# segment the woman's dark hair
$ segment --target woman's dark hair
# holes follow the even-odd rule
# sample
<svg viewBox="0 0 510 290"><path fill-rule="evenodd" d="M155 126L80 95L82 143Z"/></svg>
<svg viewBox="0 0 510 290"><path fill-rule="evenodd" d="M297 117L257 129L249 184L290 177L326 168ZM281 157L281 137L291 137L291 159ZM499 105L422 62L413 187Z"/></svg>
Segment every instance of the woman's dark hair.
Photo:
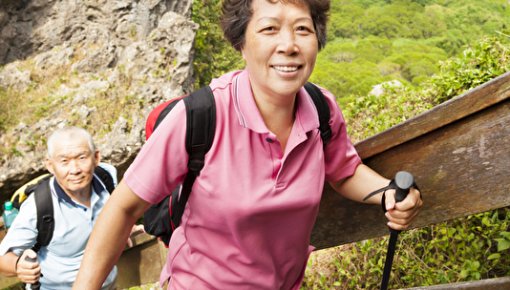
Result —
<svg viewBox="0 0 510 290"><path fill-rule="evenodd" d="M252 0L223 0L222 7L221 26L226 38L236 50L240 51L244 44L245 40L245 34L248 23L252 16L253 12L251 6ZM303 4L308 5L317 35L319 49L322 49L326 43L326 24L328 15L327 15L330 8L330 0L265 0L274 3L279 2L286 3Z"/></svg>

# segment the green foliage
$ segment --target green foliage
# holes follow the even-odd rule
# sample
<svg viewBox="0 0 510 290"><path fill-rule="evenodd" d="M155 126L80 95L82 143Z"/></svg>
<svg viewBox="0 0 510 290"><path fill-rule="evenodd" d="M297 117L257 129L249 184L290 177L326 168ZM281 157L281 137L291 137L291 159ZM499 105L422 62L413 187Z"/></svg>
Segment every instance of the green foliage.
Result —
<svg viewBox="0 0 510 290"><path fill-rule="evenodd" d="M490 80L510 70L510 37L502 36L498 38L492 37L484 39L467 49L457 57L448 59L440 64L439 72L424 81L417 87L404 84L402 87L386 87L385 94L379 96L359 94L344 100L339 100L346 118L349 122L348 130L352 139L358 141L378 133L410 118L436 105ZM388 60L391 63L399 63L403 61L396 58Z"/></svg>
<svg viewBox="0 0 510 290"><path fill-rule="evenodd" d="M231 70L243 67L243 62L239 52L236 52L224 38L219 22L221 0L204 0L202 1L193 1L192 14L192 18L195 23L199 24L199 28L196 35L194 46L195 51L194 62L194 69L195 87L198 88L208 84L212 79L221 75Z"/></svg>
<svg viewBox="0 0 510 290"><path fill-rule="evenodd" d="M449 1L431 0L414 1L402 0L395 1L371 0L339 0L331 2L331 14L328 29L328 44L319 57L312 81L325 86L340 98L351 98L355 95L363 95L369 93L372 86L392 79L396 79L419 86L432 75L438 72L438 62L458 54L469 44L475 43L484 36L493 36L499 33L510 34L510 4L504 0L484 0ZM354 72L353 65L346 64L356 59L363 59L366 63L356 64L358 68ZM352 77L352 73L358 73L359 77ZM358 82L363 79L363 85ZM384 47L379 46L383 41ZM333 76L337 80L330 80Z"/></svg>
<svg viewBox="0 0 510 290"><path fill-rule="evenodd" d="M430 80L436 94L435 103L440 103L462 93L467 90L482 84L510 70L510 37L503 37L499 39L495 38L484 39L473 47L466 50L460 57L450 59L442 63L440 73Z"/></svg>
<svg viewBox="0 0 510 290"><path fill-rule="evenodd" d="M430 103L423 100L421 94L417 90L410 87L399 87L383 86L386 93L379 96L371 95L361 95L350 99L341 106L345 117L348 122L348 129L350 137L354 142L359 141L383 131L412 117L432 107Z"/></svg>
<svg viewBox="0 0 510 290"><path fill-rule="evenodd" d="M498 244L498 252L502 252L507 250L510 249L510 232L504 231L499 233L501 237L502 238L499 238L495 239ZM492 256L492 259L498 259L502 257L498 254L494 256Z"/></svg>
<svg viewBox="0 0 510 290"><path fill-rule="evenodd" d="M405 288L441 284L506 276L510 275L510 225L510 208L504 208L475 215L453 221L443 223L425 228L402 232L399 236L398 244L389 285L389 289ZM354 243L335 251L329 250L328 254L332 256L330 266L336 268L321 272L309 267L302 289L375 289L379 287L382 274L388 241L388 237ZM313 265L317 256L312 256L309 266Z"/></svg>
<svg viewBox="0 0 510 290"><path fill-rule="evenodd" d="M338 97L342 98L347 96L368 94L374 85L396 79L417 85L438 71L438 61L446 59L446 53L442 50L427 43L405 39L398 39L390 40L378 37L368 37L360 40L337 39L329 43L318 56L316 67L311 77L311 81L321 84Z"/></svg>
<svg viewBox="0 0 510 290"><path fill-rule="evenodd" d="M446 33L452 29L460 29L467 40L475 39L482 35L492 35L497 31L508 32L508 21L510 16L509 5L505 0L490 0L482 1L476 0L454 1L442 1L434 0L412 1L403 0L399 1L377 1L343 0L341 1L332 1L329 38L351 38L356 39L371 36L377 36L389 38L399 38L422 39L434 37L447 37ZM449 51L450 54L457 51Z"/></svg>

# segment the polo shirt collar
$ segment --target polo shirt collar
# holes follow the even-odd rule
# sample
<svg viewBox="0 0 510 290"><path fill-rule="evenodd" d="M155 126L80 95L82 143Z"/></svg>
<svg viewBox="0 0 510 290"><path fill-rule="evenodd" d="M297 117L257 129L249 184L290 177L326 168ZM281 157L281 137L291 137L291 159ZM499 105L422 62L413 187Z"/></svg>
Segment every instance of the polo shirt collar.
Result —
<svg viewBox="0 0 510 290"><path fill-rule="evenodd" d="M255 102L251 87L251 84L248 71L244 70L235 77L233 89L233 97L237 115L241 126L252 130L258 133L268 133L269 131L261 115ZM296 118L294 126L299 125L304 132L307 132L318 128L319 124L318 113L312 100L306 90L303 87L298 91L296 103L297 107L296 114Z"/></svg>
<svg viewBox="0 0 510 290"><path fill-rule="evenodd" d="M62 200L66 202L75 207L82 207L84 206L80 205L75 202L69 197L58 183L56 179L57 178L53 178L53 183L55 191L59 200ZM106 190L105 186L101 183L95 175L93 176L92 185L92 193L90 194L95 194L100 195Z"/></svg>

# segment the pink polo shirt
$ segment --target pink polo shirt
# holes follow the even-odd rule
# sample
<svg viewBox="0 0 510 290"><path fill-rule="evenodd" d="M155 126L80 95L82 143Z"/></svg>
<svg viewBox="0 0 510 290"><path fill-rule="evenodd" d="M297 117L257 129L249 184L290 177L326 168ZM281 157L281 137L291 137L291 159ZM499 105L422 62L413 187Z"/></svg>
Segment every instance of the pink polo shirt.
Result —
<svg viewBox="0 0 510 290"><path fill-rule="evenodd" d="M212 81L210 85L214 93L216 104L216 129L214 143L205 158L205 165L195 183L180 225L173 234L169 247L169 254L161 276L163 281L171 277L168 289L271 289L299 289L309 254L314 247L309 246L311 232L315 221L325 180L336 181L350 176L361 161L347 135L344 120L332 94L324 90L331 112L332 139L324 150L320 136L318 116L314 104L303 87L298 94L295 121L284 153L274 135L267 129L253 98L247 71L237 71L225 75ZM125 175L125 180L130 188L143 199L152 203L160 202L185 177L188 158L185 147L186 118L184 106L181 101L165 119L143 147Z"/></svg>

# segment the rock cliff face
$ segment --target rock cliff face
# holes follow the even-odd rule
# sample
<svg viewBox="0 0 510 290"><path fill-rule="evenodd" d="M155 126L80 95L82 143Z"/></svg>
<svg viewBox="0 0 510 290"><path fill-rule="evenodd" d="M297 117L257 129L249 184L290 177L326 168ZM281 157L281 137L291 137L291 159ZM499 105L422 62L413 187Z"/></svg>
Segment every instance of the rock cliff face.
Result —
<svg viewBox="0 0 510 290"><path fill-rule="evenodd" d="M104 159L117 166L121 175L143 144L145 118L149 110L162 101L189 92L192 86L192 46L197 25L190 21L191 0L12 0L2 0L0 11L0 91L6 92L33 113L31 117L23 116L17 126L0 131L0 144L3 148L0 164L0 201L8 198L16 188L44 171L45 142L47 134L54 129L67 125L81 126L92 132ZM37 100L43 100L44 106L30 107Z"/></svg>

